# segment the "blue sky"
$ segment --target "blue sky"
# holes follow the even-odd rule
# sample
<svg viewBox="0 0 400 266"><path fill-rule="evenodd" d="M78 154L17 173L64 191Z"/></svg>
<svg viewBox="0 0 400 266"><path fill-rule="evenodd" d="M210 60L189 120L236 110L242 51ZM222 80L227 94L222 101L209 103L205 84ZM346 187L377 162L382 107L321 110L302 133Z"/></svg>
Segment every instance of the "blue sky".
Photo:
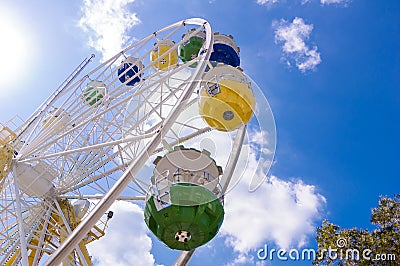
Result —
<svg viewBox="0 0 400 266"><path fill-rule="evenodd" d="M398 41L400 20L400 2L396 0L381 1L339 0L291 0L227 1L219 0L201 1L107 0L39 1L6 0L0 2L0 54L3 59L0 63L0 122L5 122L17 114L24 120L44 101L84 58L95 52L98 61L106 54L110 55L131 41L144 37L158 29L185 18L200 17L209 21L214 31L233 35L241 50L241 67L259 85L272 108L276 122L277 144L274 163L270 171L268 182L259 189L257 195L246 195L265 207L260 213L267 216L265 225L251 229L249 236L257 236L254 241L243 239L245 233L236 231L242 221L226 221L219 236L194 254L191 265L228 265L254 265L259 262L255 251L266 243L272 247L315 247L314 231L324 217L342 227L372 228L369 222L371 209L376 206L380 195L392 195L399 192L400 149L400 94L399 89L400 57ZM122 30L121 35L130 39L121 39L120 47L105 40L101 43L105 50L99 51L89 44L89 40L98 41L89 20L83 21L82 17L97 18L101 13L91 13L96 2L113 3L133 23ZM179 253L169 250L150 235L149 250L145 250L149 263L170 265ZM274 223L274 215L279 215L280 208L284 219L293 219L289 236L278 229L287 229L285 223L280 227ZM294 203L293 195L304 198L311 208L304 208ZM310 262L275 262L266 265L289 264L309 266ZM241 209L227 206L233 215ZM139 214L141 209L135 207L133 213ZM85 14L85 4L89 10Z"/></svg>

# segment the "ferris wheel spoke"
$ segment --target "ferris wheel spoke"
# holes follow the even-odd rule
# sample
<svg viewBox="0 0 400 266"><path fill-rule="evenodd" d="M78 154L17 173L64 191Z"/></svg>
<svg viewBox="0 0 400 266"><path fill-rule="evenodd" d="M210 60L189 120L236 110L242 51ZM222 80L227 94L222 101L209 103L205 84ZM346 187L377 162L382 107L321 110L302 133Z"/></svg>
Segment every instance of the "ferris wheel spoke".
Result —
<svg viewBox="0 0 400 266"><path fill-rule="evenodd" d="M120 168L119 167L107 171L98 175L98 176L90 178L92 179L82 180L82 181L75 184L69 184L69 186L60 187L59 192L60 194L64 194L75 191L75 190L79 190L79 189L99 180L108 176L118 171L120 171Z"/></svg>
<svg viewBox="0 0 400 266"><path fill-rule="evenodd" d="M48 106L61 94L66 90L85 68L92 60L95 56L94 54L91 54L91 56L87 58L85 58L63 82L44 102L33 114L31 117L27 119L27 122L22 125L18 135L19 138L23 138L34 123L40 116L40 115L46 108ZM33 127L32 132L35 130Z"/></svg>
<svg viewBox="0 0 400 266"><path fill-rule="evenodd" d="M156 132L152 132L150 133L144 134L136 136L134 136L118 139L118 140L101 143L74 149L71 149L43 155L37 157L25 159L24 159L19 162L31 162L50 158L63 156L71 154L79 153L83 151L94 150L105 147L113 147L123 143L130 143L144 139L150 138L154 136Z"/></svg>
<svg viewBox="0 0 400 266"><path fill-rule="evenodd" d="M109 168L111 166L108 166L108 171L104 172L105 171L100 171L96 175L96 169L92 169L92 165L85 165L84 169L89 169L84 172L88 174L81 173L73 180L67 180L66 183L68 189L62 189L63 186L60 186L61 190L61 193L68 193L73 191L78 190L83 187L88 186L95 191L101 192L105 192L100 189L105 185L99 185L96 183L105 178L107 180L102 182L102 183L111 181L109 182L112 184L115 182L117 178L113 178L113 173L123 170L125 166L120 164L120 162L113 160L115 168ZM97 163L93 165L97 168L101 168L103 166L107 163L109 163L109 160L105 160L102 164ZM112 155L113 158L115 158L120 154L119 150ZM140 189L135 191L143 193L143 187L140 187ZM109 189L110 185L109 185L104 189ZM65 178L61 180L65 181Z"/></svg>
<svg viewBox="0 0 400 266"><path fill-rule="evenodd" d="M96 200L100 200L104 197L104 193L103 195L63 195L58 198L71 199L81 199ZM122 201L120 200L127 201L144 201L146 197L142 196L120 196L115 200Z"/></svg>
<svg viewBox="0 0 400 266"><path fill-rule="evenodd" d="M146 111L146 115L143 115L140 119L136 118L136 124L141 124L148 119L156 114L160 120L166 116L156 112L159 107L161 109L163 105L168 107L168 109L171 109L172 104L167 103L173 95L176 97L176 93L171 93L167 95L169 96L163 98L162 102L157 103L154 107L147 99L141 100L145 103L139 103L140 105L144 105L144 111ZM37 149L42 150L46 150L49 146L60 142L64 135L72 132L67 132L55 139L41 146L37 147ZM68 142L72 144L77 142L77 138L85 132L83 129L75 135L77 136L72 140ZM138 108L136 112L130 114L130 118L136 114L137 116L141 115ZM32 149L24 156L32 155L36 149ZM79 125L75 125L76 129L81 127L85 124L81 124ZM85 122L87 123L92 122L92 120ZM104 132L109 132L111 131L104 130ZM110 136L111 139L114 136ZM179 89L174 90L178 91ZM94 141L91 142L94 143Z"/></svg>

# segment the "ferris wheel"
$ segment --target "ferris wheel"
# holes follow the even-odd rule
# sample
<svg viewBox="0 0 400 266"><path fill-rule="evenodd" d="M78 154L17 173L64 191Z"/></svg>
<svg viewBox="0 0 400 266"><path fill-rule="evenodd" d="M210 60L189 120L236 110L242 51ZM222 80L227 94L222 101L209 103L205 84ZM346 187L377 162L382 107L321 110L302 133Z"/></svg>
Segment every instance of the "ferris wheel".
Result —
<svg viewBox="0 0 400 266"><path fill-rule="evenodd" d="M179 261L186 261L196 248L210 241L217 233L224 217L224 197L232 177L246 133L246 125L252 117L256 106L254 83L245 75L240 67L239 49L231 36L213 32L207 21L195 18L181 21L161 29L138 41L90 71L85 71L93 56L84 60L54 93L46 100L26 122L14 129L6 125L0 126L0 265L9 265L93 265L86 245L105 236L108 221L114 216L109 207L117 200L145 202L144 220L152 233L170 248L183 251ZM218 165L211 152L196 145L206 136L214 131L222 132L229 139L233 139L229 146L230 155L224 166Z"/></svg>

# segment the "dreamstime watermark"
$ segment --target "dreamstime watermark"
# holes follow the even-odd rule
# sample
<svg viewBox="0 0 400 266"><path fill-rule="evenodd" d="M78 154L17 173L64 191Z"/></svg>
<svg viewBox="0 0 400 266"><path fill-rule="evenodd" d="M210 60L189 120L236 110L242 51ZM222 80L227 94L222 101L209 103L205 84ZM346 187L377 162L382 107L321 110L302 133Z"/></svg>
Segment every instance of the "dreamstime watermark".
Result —
<svg viewBox="0 0 400 266"><path fill-rule="evenodd" d="M258 259L263 260L271 260L269 261L278 260L285 261L289 260L296 261L313 261L317 259L322 260L326 258L333 260L360 261L360 260L375 261L396 261L396 255L389 253L384 253L374 254L371 249L365 249L361 250L353 248L345 248L347 245L347 240L343 238L338 238L336 242L336 248L329 247L328 249L322 249L318 251L314 249L310 248L298 249L293 248L289 250L281 248L279 249L271 248L270 250L267 244L262 248L257 251L257 255Z"/></svg>

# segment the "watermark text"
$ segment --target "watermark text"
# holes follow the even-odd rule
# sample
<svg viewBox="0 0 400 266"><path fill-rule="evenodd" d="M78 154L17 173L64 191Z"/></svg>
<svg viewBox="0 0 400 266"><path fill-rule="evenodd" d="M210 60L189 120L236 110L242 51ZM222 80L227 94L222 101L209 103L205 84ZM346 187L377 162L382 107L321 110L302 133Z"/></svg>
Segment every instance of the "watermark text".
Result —
<svg viewBox="0 0 400 266"><path fill-rule="evenodd" d="M359 250L354 248L345 248L344 249L345 245L341 246L339 243L338 247L332 248L322 249L318 251L312 248L307 248L299 249L293 248L288 250L288 249L281 248L277 249L273 248L269 248L266 243L263 248L258 249L257 254L258 259L263 260L271 260L269 261L277 260L286 261L290 260L295 261L306 261L323 260L324 258L328 258L332 260L336 260L357 261L363 260L372 261L396 261L396 254L386 253L375 254L372 250L368 249Z"/></svg>

